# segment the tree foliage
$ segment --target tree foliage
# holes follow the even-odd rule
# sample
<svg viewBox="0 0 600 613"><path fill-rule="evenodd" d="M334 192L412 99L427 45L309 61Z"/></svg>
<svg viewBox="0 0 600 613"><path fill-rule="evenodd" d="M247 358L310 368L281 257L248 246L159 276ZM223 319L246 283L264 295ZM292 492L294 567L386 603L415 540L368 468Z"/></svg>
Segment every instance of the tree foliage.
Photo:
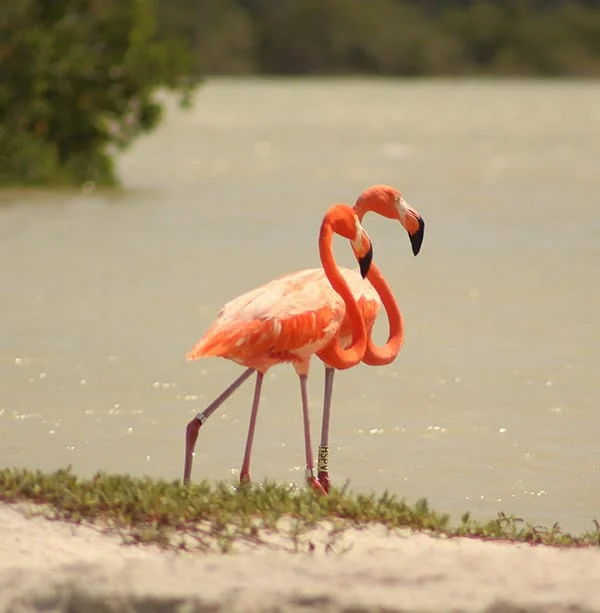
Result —
<svg viewBox="0 0 600 613"><path fill-rule="evenodd" d="M197 75L207 71L231 74L253 72L255 68L254 59L255 35L253 23L247 11L238 3L232 0L158 0L158 13L161 29L165 35L175 34L194 50L194 62L193 69Z"/></svg>
<svg viewBox="0 0 600 613"><path fill-rule="evenodd" d="M313 74L446 75L479 74L555 75L587 76L600 74L600 0L162 0L164 28L179 32L191 42L200 65L207 73L240 72L294 75Z"/></svg>
<svg viewBox="0 0 600 613"><path fill-rule="evenodd" d="M1 154L0 181L14 183L80 183L88 180L107 185L115 182L111 153L128 145L139 134L155 127L160 119L161 107L155 96L157 88L171 88L186 96L192 85L189 76L193 58L179 41L158 35L155 8L152 0L11 0L0 7L0 150Z"/></svg>

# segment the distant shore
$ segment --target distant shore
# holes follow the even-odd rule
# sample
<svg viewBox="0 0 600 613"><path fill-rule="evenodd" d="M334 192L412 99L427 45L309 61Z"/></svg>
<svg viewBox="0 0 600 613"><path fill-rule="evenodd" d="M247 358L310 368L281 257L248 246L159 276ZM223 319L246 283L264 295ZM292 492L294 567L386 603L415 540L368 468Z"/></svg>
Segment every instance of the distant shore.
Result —
<svg viewBox="0 0 600 613"><path fill-rule="evenodd" d="M333 552L327 545L326 530L316 529L302 536L293 549L274 534L267 545L243 544L235 553L226 555L164 551L155 546L125 546L119 536L104 534L94 526L77 525L30 516L25 506L0 504L0 611L30 612L44 610L78 612L93 610L115 613L150 608L154 611L301 612L431 611L552 612L600 611L600 550L594 548L566 549L466 539L441 539L407 531L390 532L378 525L345 531Z"/></svg>

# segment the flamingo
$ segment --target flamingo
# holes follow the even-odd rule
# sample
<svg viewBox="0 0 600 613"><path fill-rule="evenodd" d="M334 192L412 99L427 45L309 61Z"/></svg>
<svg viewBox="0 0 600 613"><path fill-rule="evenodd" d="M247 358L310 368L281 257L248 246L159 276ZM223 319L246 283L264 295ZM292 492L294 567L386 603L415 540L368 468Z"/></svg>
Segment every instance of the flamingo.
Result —
<svg viewBox="0 0 600 613"><path fill-rule="evenodd" d="M368 365L376 366L389 364L395 360L404 342L404 329L402 315L391 289L376 264L372 262L367 277L370 284L351 284L360 289L354 294L367 329L367 346L362 362ZM390 219L398 220L408 232L414 256L419 253L424 235L424 221L417 211L406 202L398 190L388 185L374 185L362 192L353 207L361 223L366 213L370 211ZM335 369L328 359L328 348L316 352L325 364L325 384L320 445L318 449L318 480L326 493L330 491L329 464L329 435L331 404ZM389 324L389 336L385 344L377 347L372 340L372 331L382 303L385 309ZM351 332L351 323L346 317L341 325L339 342L343 347L348 343Z"/></svg>
<svg viewBox="0 0 600 613"><path fill-rule="evenodd" d="M256 380L248 432L240 476L242 482L250 481L250 461L263 378L268 369L277 364L291 362L300 380L306 462L306 478L309 486L322 493L326 493L314 474L307 394L307 382L310 359L313 354L327 347L328 366L338 369L345 369L360 363L367 345L366 327L353 295L357 290L354 279L351 288L346 278L357 275L361 281L367 275L372 259L372 246L353 209L342 203L330 207L323 218L319 238L319 251L323 268L300 271L280 277L227 303L220 311L215 321L204 335L187 354L189 361L208 356L224 357L246 367L243 373L205 409L187 424L184 475L183 484L190 482L194 448L200 428L214 411L244 382L256 371ZM349 239L360 268L360 276L352 271L338 268L333 254L332 243L334 233ZM336 338L344 318L349 324L350 345L342 348Z"/></svg>

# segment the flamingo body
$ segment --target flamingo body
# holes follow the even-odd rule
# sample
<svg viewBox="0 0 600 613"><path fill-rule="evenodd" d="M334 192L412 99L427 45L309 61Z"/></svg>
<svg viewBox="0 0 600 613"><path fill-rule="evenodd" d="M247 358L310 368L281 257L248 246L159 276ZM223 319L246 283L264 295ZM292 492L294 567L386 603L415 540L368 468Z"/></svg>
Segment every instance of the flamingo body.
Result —
<svg viewBox="0 0 600 613"><path fill-rule="evenodd" d="M341 347L350 345L352 334L352 323L347 316L344 302L340 295L333 289L322 268L304 270L281 276L228 302L220 311L216 319L204 336L186 355L190 361L206 356L220 356L264 373L272 366L282 363L292 363L298 374L307 374L311 356L325 347L338 334ZM358 272L345 268L339 268L356 300L368 332L371 332L381 305L379 297L369 282L362 278Z"/></svg>

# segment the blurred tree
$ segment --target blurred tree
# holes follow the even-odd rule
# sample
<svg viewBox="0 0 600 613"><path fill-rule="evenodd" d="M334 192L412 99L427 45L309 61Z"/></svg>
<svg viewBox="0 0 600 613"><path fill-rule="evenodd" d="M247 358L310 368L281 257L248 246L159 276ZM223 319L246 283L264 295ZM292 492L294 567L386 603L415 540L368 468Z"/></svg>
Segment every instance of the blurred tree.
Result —
<svg viewBox="0 0 600 613"><path fill-rule="evenodd" d="M193 69L194 73L199 74L207 72L211 74L232 74L252 72L256 69L255 60L255 36L252 22L246 10L235 0L159 0L159 17L162 31L183 38L193 50L195 58Z"/></svg>
<svg viewBox="0 0 600 613"><path fill-rule="evenodd" d="M358 73L402 75L453 74L531 74L552 75L600 73L600 0L326 0L237 0L238 6L248 12L253 21L258 72L273 74L333 74Z"/></svg>
<svg viewBox="0 0 600 613"><path fill-rule="evenodd" d="M410 0L377 0L377 11L366 13L357 11L356 22L359 26L364 54L368 57L373 72L381 74L411 76L453 72L453 67L461 62L461 47L443 32L437 20L429 19L425 10L429 10L428 5L421 9L418 4ZM362 9L360 0L355 3Z"/></svg>
<svg viewBox="0 0 600 613"><path fill-rule="evenodd" d="M81 183L88 180L107 185L116 182L112 154L130 144L136 136L154 128L160 120L162 107L154 95L160 88L172 89L180 93L182 103L186 102L194 84L189 77L192 57L182 42L157 35L156 12L153 0L11 0L0 7L0 181L7 183Z"/></svg>
<svg viewBox="0 0 600 613"><path fill-rule="evenodd" d="M401 2L397 0L336 0L280 0L277 4L266 0L242 0L255 20L259 66L266 72L285 74L330 73L420 74L427 71L428 62L438 63L435 53L430 53L427 47L432 41L431 49L450 51L446 46L446 40L440 40L437 26L427 21L423 14L413 2Z"/></svg>
<svg viewBox="0 0 600 613"><path fill-rule="evenodd" d="M466 66L470 72L481 72L486 70L494 64L497 53L508 43L513 25L505 5L489 2L474 2L463 8L450 8L443 16L444 25L451 33L452 37L459 40L463 49L463 56Z"/></svg>
<svg viewBox="0 0 600 613"><path fill-rule="evenodd" d="M280 0L275 3L268 0L257 0L251 4L257 38L257 55L260 68L267 72L282 74L295 74L328 73L335 72L343 66L343 57L351 26L351 17L347 9L348 0L331 0L324 2L317 0Z"/></svg>

